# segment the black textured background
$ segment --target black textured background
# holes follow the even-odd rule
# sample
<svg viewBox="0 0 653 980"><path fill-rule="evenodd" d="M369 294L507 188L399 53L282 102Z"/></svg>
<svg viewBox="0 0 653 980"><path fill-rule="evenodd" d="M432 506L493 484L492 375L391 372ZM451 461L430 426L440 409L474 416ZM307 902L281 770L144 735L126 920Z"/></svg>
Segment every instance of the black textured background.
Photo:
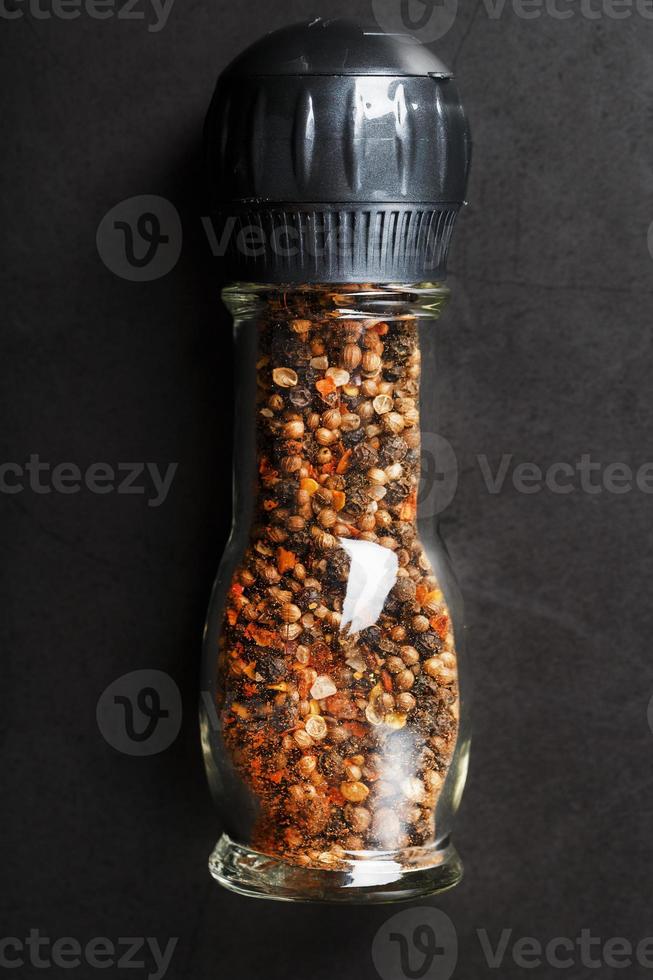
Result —
<svg viewBox="0 0 653 980"><path fill-rule="evenodd" d="M34 928L51 937L179 937L170 980L376 978L370 952L374 933L395 909L333 909L251 902L223 892L209 879L205 860L219 833L201 767L195 711L203 616L229 521L230 338L201 227L197 157L204 114L217 73L236 52L264 31L313 15L369 14L368 2L176 0L166 27L154 34L143 20L0 19L2 30L2 461L24 462L31 452L52 463L138 460L180 464L170 495L159 509L137 496L2 494L3 681L0 708L3 816L1 936L24 937ZM651 21L640 17L587 19L573 0L570 19L516 17L509 2L496 20L481 5L462 0L454 26L434 47L456 70L475 138L469 206L458 222L451 264L452 302L439 327L438 430L454 445L460 465L460 486L441 523L466 599L475 688L473 764L455 839L467 870L463 884L433 902L454 920L460 943L457 977L648 976L647 969L522 969L509 958L498 972L483 960L476 930L539 938L576 937L582 928L636 942L653 933L650 915L653 796L653 738L646 717L651 691L651 499L639 491L617 494L487 493L476 455L548 464L590 453L595 461L640 465L653 457L650 335L653 268L646 235L653 215ZM146 666L171 673L185 700L182 734L170 749L145 760L122 755L102 740L94 716L99 695L118 676ZM175 271L153 282L132 283L112 274L99 259L94 237L102 216L120 200L155 193L173 200L182 218L185 244ZM102 973L87 967L58 974L91 978ZM12 975L40 977L45 971L27 965ZM110 967L103 976L147 976Z"/></svg>

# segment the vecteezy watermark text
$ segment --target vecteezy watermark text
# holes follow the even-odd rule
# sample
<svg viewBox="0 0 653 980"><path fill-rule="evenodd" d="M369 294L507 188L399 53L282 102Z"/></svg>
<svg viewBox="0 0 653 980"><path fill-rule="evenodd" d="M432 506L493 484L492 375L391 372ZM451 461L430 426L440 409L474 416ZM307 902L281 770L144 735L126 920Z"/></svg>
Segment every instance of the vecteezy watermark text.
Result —
<svg viewBox="0 0 653 980"><path fill-rule="evenodd" d="M153 33L159 32L165 27L173 6L174 0L0 0L0 18L7 20L17 20L26 17L39 21L54 19L68 21L84 16L97 20L105 20L113 18L124 21L145 21L151 11L155 19L147 24L147 31Z"/></svg>
<svg viewBox="0 0 653 980"><path fill-rule="evenodd" d="M653 970L653 935L634 941L621 936L601 937L588 928L581 928L576 936L554 936L546 939L517 935L512 928L505 928L493 935L483 927L474 932L480 951L490 971L499 971L510 963L520 968L546 976L552 969L564 971L581 968L587 971L626 969L635 965L646 970ZM407 909L393 915L378 929L372 943L371 954L376 971L382 980L448 980L454 974L458 959L458 937L453 921L440 909L427 906Z"/></svg>
<svg viewBox="0 0 653 980"><path fill-rule="evenodd" d="M503 929L497 938L491 939L487 929L477 929L478 939L489 967L493 969L500 969L508 957L519 967L532 970L546 966L565 970L579 965L589 970L626 968L636 964L646 969L653 969L653 937L647 937L635 943L624 937L610 937L606 939L593 935L591 929L583 928L575 938L558 936L543 942L535 937L524 936L513 939L513 929Z"/></svg>
<svg viewBox="0 0 653 980"><path fill-rule="evenodd" d="M653 20L653 0L483 0L483 4L489 18L495 20L499 19L506 8L510 8L520 20L534 20L544 15L556 20L566 20L576 17L592 21L604 18L615 20L621 20L636 15L648 20Z"/></svg>
<svg viewBox="0 0 653 980"><path fill-rule="evenodd" d="M0 939L0 967L4 970L13 971L29 965L37 969L49 970L53 967L64 970L84 969L85 975L88 968L103 970L112 967L116 969L147 970L147 980L163 980L168 970L179 938L170 938L163 949L157 938L150 937L122 937L115 941L105 937L95 937L84 944L74 937L63 937L53 940L46 936L42 936L39 929L31 929L27 938L5 937Z"/></svg>
<svg viewBox="0 0 653 980"><path fill-rule="evenodd" d="M170 462L163 472L155 462L126 462L113 465L103 462L94 462L83 471L76 463L64 462L53 465L40 459L39 454L31 454L27 462L0 462L0 493L12 495L27 491L42 495L54 493L67 495L79 493L83 488L94 494L102 495L115 493L121 495L131 494L142 495L149 494L148 507L157 507L164 503L170 490L178 465Z"/></svg>
<svg viewBox="0 0 653 980"><path fill-rule="evenodd" d="M583 453L572 463L568 461L555 461L545 468L533 462L522 462L512 466L513 454L503 454L497 463L491 463L487 455L481 454L476 457L487 491L494 495L499 494L506 484L509 472L513 488L520 494L534 494L546 489L553 494L564 495L579 491L586 494L595 495L605 493L619 495L628 493L635 489L643 493L653 494L653 462L645 462L636 469L623 462L616 461L605 463L593 460L590 453Z"/></svg>
<svg viewBox="0 0 653 980"><path fill-rule="evenodd" d="M578 18L592 22L603 19L612 20L624 20L634 16L646 20L653 20L653 0L483 0L479 8L490 21L496 21L511 13L520 20L529 21L543 17L561 21ZM427 45L443 37L453 26L457 19L459 0L372 0L372 9L376 22L384 31L406 37L407 42L417 40Z"/></svg>
<svg viewBox="0 0 653 980"><path fill-rule="evenodd" d="M222 258L231 250L247 258L260 258L270 253L283 259L293 258L303 254L317 259L329 255L349 255L358 243L356 227L352 224L329 227L307 212L294 214L291 221L275 222L269 229L256 222L245 223L241 216L229 215L218 221L209 216L201 216L201 222L213 257ZM442 245L436 235L425 239L407 241L403 247L403 252L408 258L417 254L433 261L439 254Z"/></svg>

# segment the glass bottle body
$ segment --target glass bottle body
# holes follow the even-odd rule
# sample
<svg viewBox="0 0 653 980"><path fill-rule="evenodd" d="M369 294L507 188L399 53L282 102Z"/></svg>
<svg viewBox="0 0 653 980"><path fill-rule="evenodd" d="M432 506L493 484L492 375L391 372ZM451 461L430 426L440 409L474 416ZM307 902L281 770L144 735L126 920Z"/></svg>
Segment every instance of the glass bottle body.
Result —
<svg viewBox="0 0 653 980"><path fill-rule="evenodd" d="M462 622L460 598L433 521L420 522L421 393L430 388L422 375L422 348L449 293L442 286L256 286L245 284L230 287L222 294L234 317L237 370L233 528L214 586L205 635L202 714L202 737L209 781L225 830L210 860L211 873L223 884L242 893L290 900L391 901L445 889L460 880L461 866L449 835L464 783L469 741L461 688Z"/></svg>

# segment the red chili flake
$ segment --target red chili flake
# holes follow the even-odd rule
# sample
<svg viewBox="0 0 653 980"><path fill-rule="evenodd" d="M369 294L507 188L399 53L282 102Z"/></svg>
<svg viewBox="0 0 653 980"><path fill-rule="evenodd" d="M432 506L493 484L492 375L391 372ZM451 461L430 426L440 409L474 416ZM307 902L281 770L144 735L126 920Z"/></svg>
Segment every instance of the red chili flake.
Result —
<svg viewBox="0 0 653 980"><path fill-rule="evenodd" d="M445 639L448 633L449 621L448 616L443 613L432 618L430 621L432 627L441 639Z"/></svg>
<svg viewBox="0 0 653 980"><path fill-rule="evenodd" d="M392 692L392 680L390 674L385 670L381 670L381 680L383 687L386 692Z"/></svg>
<svg viewBox="0 0 653 980"><path fill-rule="evenodd" d="M328 792L327 796L329 801L335 805L342 806L345 804L345 799L338 787L332 787Z"/></svg>
<svg viewBox="0 0 653 980"><path fill-rule="evenodd" d="M416 493L414 490L406 499L402 505L400 511L400 517L402 521L410 521L415 518L417 510L417 500Z"/></svg>
<svg viewBox="0 0 653 980"><path fill-rule="evenodd" d="M291 551L287 550L280 546L277 550L277 567L280 574L282 574L291 569L294 568L297 562L297 556Z"/></svg>
<svg viewBox="0 0 653 980"><path fill-rule="evenodd" d="M429 588L425 585L420 583L417 587L416 592L416 598L417 602L421 604L425 601L426 597L429 593Z"/></svg>
<svg viewBox="0 0 653 980"><path fill-rule="evenodd" d="M320 673L326 673L331 666L333 661L333 656L329 647L324 642L318 641L310 647L310 661L312 666Z"/></svg>
<svg viewBox="0 0 653 980"><path fill-rule="evenodd" d="M315 386L319 392L321 396L325 399L335 391L337 386L330 376L316 382Z"/></svg>
<svg viewBox="0 0 653 980"><path fill-rule="evenodd" d="M343 692L339 692L326 699L326 705L328 714L338 718L343 718L354 719L357 714L357 709L354 703Z"/></svg>
<svg viewBox="0 0 653 980"><path fill-rule="evenodd" d="M345 721L342 725L356 737L364 737L366 733L366 729L361 723L354 721Z"/></svg>
<svg viewBox="0 0 653 980"><path fill-rule="evenodd" d="M352 455L352 449L347 449L343 454L338 463L336 469L336 473L341 474L345 473L348 468L351 455Z"/></svg>
<svg viewBox="0 0 653 980"><path fill-rule="evenodd" d="M314 672L304 667L297 681L298 691L300 698L305 699L309 696L310 690L315 679L315 676Z"/></svg>
<svg viewBox="0 0 653 980"><path fill-rule="evenodd" d="M274 648L278 648L283 645L275 631L262 628L251 622L243 633L253 639L257 645Z"/></svg>

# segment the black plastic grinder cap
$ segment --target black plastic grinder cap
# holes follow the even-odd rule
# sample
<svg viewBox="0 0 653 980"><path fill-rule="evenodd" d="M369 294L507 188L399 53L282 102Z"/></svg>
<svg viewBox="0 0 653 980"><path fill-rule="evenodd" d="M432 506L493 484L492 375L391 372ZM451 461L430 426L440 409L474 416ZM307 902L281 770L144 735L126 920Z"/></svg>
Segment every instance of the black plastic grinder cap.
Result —
<svg viewBox="0 0 653 980"><path fill-rule="evenodd" d="M392 35L345 20L314 20L268 34L240 54L220 75L206 121L205 144L211 214L216 239L230 280L263 283L433 282L443 279L455 218L465 198L471 151L469 128L451 72L427 48L408 35Z"/></svg>

